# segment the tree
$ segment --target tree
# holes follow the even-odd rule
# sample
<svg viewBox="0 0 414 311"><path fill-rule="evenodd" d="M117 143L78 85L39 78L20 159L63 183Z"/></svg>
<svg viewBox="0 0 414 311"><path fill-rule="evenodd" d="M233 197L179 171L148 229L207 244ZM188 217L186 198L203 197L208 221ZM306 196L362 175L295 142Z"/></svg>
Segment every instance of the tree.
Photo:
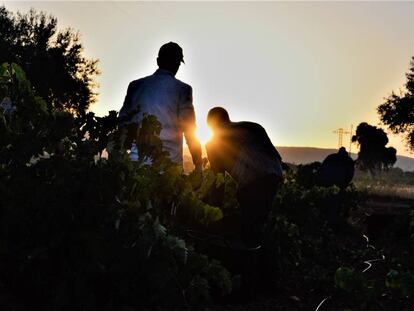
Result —
<svg viewBox="0 0 414 311"><path fill-rule="evenodd" d="M97 66L97 60L88 59L82 55L83 47L81 43L79 34L70 29L58 31L56 18L32 10L26 14L13 14L3 6L0 10L0 63L18 63L26 73L28 80L32 81L37 94L47 102L49 110L54 109L70 111L76 114L83 114L96 100L96 84L94 79L99 72Z"/></svg>
<svg viewBox="0 0 414 311"><path fill-rule="evenodd" d="M386 98L385 103L381 104L377 109L382 123L389 127L392 132L398 134L404 134L409 147L414 150L414 57L412 57L410 64L409 72L406 75L407 81L405 85L405 91L401 91L399 96L393 91L390 96Z"/></svg>
<svg viewBox="0 0 414 311"><path fill-rule="evenodd" d="M392 147L386 147L389 141L386 133L382 129L364 122L359 124L356 130L356 134L352 138L352 142L358 142L360 149L357 161L358 166L363 170L369 170L373 175L376 170L385 170L393 166L397 159L396 156L396 149Z"/></svg>

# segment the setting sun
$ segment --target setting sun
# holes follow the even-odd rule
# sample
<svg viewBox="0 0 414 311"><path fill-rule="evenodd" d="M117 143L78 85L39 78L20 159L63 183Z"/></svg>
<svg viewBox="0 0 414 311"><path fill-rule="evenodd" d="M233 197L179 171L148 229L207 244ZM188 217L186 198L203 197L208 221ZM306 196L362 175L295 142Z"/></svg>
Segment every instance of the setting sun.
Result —
<svg viewBox="0 0 414 311"><path fill-rule="evenodd" d="M203 146L210 140L212 136L212 132L210 128L208 127L204 127L202 128L198 127L195 132L196 135L200 142Z"/></svg>

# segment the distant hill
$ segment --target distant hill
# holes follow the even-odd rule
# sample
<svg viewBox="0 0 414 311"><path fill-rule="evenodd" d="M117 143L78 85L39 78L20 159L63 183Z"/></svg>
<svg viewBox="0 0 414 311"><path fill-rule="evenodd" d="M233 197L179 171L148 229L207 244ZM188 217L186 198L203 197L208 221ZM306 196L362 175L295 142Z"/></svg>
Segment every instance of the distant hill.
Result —
<svg viewBox="0 0 414 311"><path fill-rule="evenodd" d="M277 149L280 153L282 157L284 162L296 164L304 164L319 161L321 162L326 156L332 153L336 153L338 151L335 149L331 149L308 147L290 147L278 146ZM397 161L395 167L400 168L405 171L414 171L414 158L403 156L397 156ZM187 148L185 148L184 155L184 165L187 170L191 169L191 156L190 156ZM357 155L352 153L352 158L356 159Z"/></svg>
<svg viewBox="0 0 414 311"><path fill-rule="evenodd" d="M281 146L277 148L285 162L297 164L304 164L319 161L321 162L326 156L332 153L336 153L338 151L335 149L329 149L309 147L285 147ZM414 171L414 158L403 156L397 156L397 162L394 166L400 168L405 171ZM355 160L357 158L357 154L352 154L352 156Z"/></svg>

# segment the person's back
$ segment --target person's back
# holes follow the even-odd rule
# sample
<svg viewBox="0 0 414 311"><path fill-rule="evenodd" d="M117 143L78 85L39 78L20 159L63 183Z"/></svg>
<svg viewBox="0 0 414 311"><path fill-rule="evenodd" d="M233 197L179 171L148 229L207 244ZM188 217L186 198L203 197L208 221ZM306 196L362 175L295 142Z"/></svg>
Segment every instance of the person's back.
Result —
<svg viewBox="0 0 414 311"><path fill-rule="evenodd" d="M240 187L244 186L251 181L269 174L282 175L281 158L279 154L268 137L266 132L262 126L256 123L243 121L244 122L230 122L225 125L221 129L206 146L209 158L217 158L213 165L220 163L221 168L229 173L238 182Z"/></svg>
<svg viewBox="0 0 414 311"><path fill-rule="evenodd" d="M158 69L153 75L134 81L130 85L130 98L125 99L139 107L139 113L135 114L131 121L139 124L142 120L144 114L156 116L162 127L160 137L163 143L163 149L168 152L172 161L178 163L182 163L182 150L183 140L180 116L179 112L188 109L191 114L192 106L191 87L175 78L169 71ZM121 117L125 114L121 111Z"/></svg>
<svg viewBox="0 0 414 311"><path fill-rule="evenodd" d="M192 99L192 87L175 78L175 75L178 70L180 62L183 61L181 48L174 43L169 43L161 47L158 59L159 68L153 75L130 82L124 104L120 112L120 117L124 118L133 112L128 121L130 123L140 124L145 114L155 116L160 123L162 128L160 135L164 151L167 151L171 160L177 164L182 165L183 141L183 133L185 136L195 165L201 169L201 147L194 134L195 126L195 114Z"/></svg>
<svg viewBox="0 0 414 311"><path fill-rule="evenodd" d="M273 200L282 178L281 157L272 143L263 127L258 124L250 122L231 122L227 112L224 108L217 107L210 110L208 117L208 122L214 133L213 137L206 147L209 161L212 169L215 173L222 173L227 172L235 179L238 184L237 199L240 205L241 213L242 241L249 247L257 247L262 241L262 229L268 214L272 207ZM214 204L219 206L223 203L224 188L222 184L219 188L213 187L210 200Z"/></svg>
<svg viewBox="0 0 414 311"><path fill-rule="evenodd" d="M354 173L354 162L343 147L339 149L338 153L328 155L322 164L318 174L318 183L319 185L327 187L335 185L343 189L347 187L352 180Z"/></svg>

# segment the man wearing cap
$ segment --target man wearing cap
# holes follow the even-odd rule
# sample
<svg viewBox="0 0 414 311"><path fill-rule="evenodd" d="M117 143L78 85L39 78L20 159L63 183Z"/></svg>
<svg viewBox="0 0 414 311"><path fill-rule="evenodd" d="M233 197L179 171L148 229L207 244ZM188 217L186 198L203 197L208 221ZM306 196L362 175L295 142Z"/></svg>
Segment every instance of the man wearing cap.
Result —
<svg viewBox="0 0 414 311"><path fill-rule="evenodd" d="M184 135L192 156L193 162L197 171L201 171L202 167L202 153L200 144L194 133L196 128L196 121L192 95L192 87L175 78L181 63L184 63L183 56L183 49L176 43L170 42L165 44L160 48L157 60L158 68L154 74L131 82L128 87L127 93L122 107L119 114L120 118L127 118L127 123L133 123L140 124L144 115L154 115L158 120L162 127L160 138L163 144L163 150L168 152L170 159L175 163L181 166L183 165L183 135ZM139 151L131 149L131 158L133 158Z"/></svg>

